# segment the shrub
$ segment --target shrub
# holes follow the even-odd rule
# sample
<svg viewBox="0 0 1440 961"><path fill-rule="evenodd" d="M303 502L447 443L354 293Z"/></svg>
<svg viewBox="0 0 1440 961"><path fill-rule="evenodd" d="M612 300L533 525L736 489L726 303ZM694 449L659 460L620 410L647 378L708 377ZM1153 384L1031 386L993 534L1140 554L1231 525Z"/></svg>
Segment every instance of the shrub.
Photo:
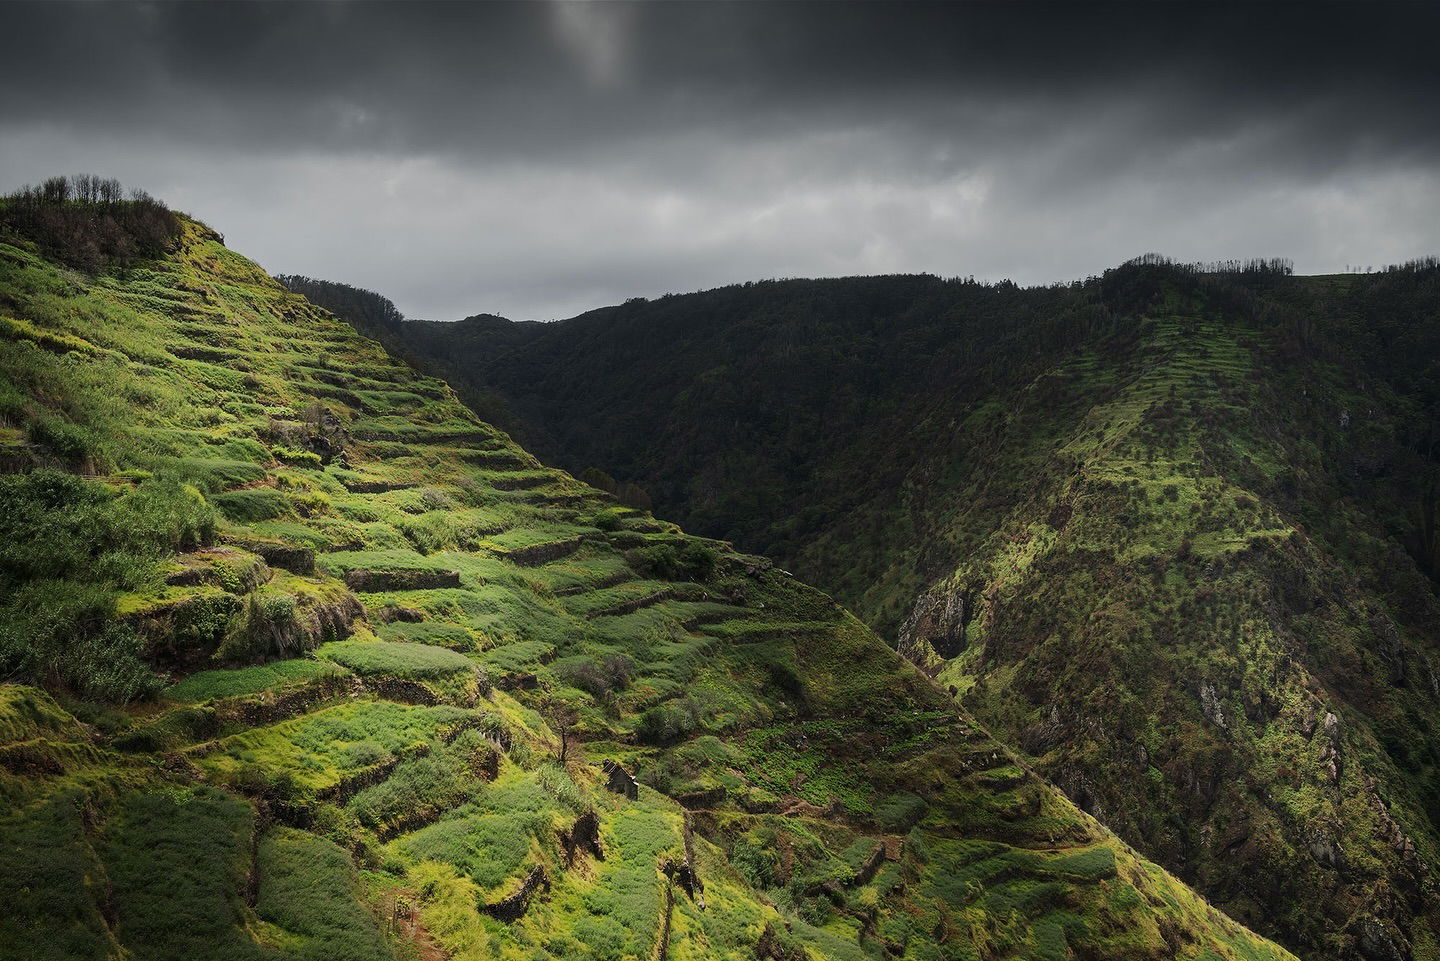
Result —
<svg viewBox="0 0 1440 961"><path fill-rule="evenodd" d="M198 492L172 481L150 479L128 494L118 495L102 484L62 472L43 470L0 478L0 671L7 675L64 682L81 696L125 701L153 694L158 686L139 659L139 641L132 632L109 625L119 591L140 586L153 571L155 562L179 549L213 537L213 516Z"/></svg>
<svg viewBox="0 0 1440 961"><path fill-rule="evenodd" d="M620 529L623 519L623 513L617 509L609 508L596 513L592 522L596 528L602 531L612 532Z"/></svg>
<svg viewBox="0 0 1440 961"><path fill-rule="evenodd" d="M619 485L611 475L604 471L594 467L588 467L577 476L579 480L597 489L613 495L619 491ZM613 514L618 518L618 513L612 511L607 513Z"/></svg>
<svg viewBox="0 0 1440 961"><path fill-rule="evenodd" d="M154 673L140 655L143 643L131 628L122 624L111 624L98 633L81 638L71 650L64 670L66 682L82 697L121 704L154 697L163 686L163 679Z"/></svg>
<svg viewBox="0 0 1440 961"><path fill-rule="evenodd" d="M256 913L263 919L274 924L298 944L287 944L286 955L300 959L344 958L348 961L388 961L394 957L374 916L366 909L351 860L345 851L333 843L300 830L280 828L267 833L258 846L256 867L259 879Z"/></svg>
<svg viewBox="0 0 1440 961"><path fill-rule="evenodd" d="M330 496L320 491L306 490L292 493L288 496L290 502L302 517L312 517L328 513L331 506Z"/></svg>
<svg viewBox="0 0 1440 961"><path fill-rule="evenodd" d="M555 800L575 813L583 813L588 810L589 805L577 784L565 769L557 763L546 763L536 770L537 781Z"/></svg>
<svg viewBox="0 0 1440 961"><path fill-rule="evenodd" d="M284 770L269 771L257 764L247 763L240 765L230 772L227 778L228 785L238 793L251 797L282 803L294 800L299 796L300 790L291 772Z"/></svg>
<svg viewBox="0 0 1440 961"><path fill-rule="evenodd" d="M600 660L585 659L557 666L556 670L569 684L598 697L627 688L635 671L635 662L624 654L611 654Z"/></svg>
<svg viewBox="0 0 1440 961"><path fill-rule="evenodd" d="M219 646L215 655L217 661L233 663L260 660L275 654L295 654L304 648L303 631L297 620L295 598L287 594L261 591L247 597L241 615Z"/></svg>
<svg viewBox="0 0 1440 961"><path fill-rule="evenodd" d="M272 452L275 458L285 463L298 466L312 467L318 469L321 465L321 459L319 455L307 450L292 448L282 445L278 445L272 448Z"/></svg>
<svg viewBox="0 0 1440 961"><path fill-rule="evenodd" d="M27 432L30 441L46 448L59 457L70 462L79 462L92 457L98 452L98 443L92 431L82 426L58 418L51 417L38 420L29 425Z"/></svg>
<svg viewBox="0 0 1440 961"><path fill-rule="evenodd" d="M907 831L920 821L926 813L927 805L924 799L912 793L902 792L885 798L875 809L876 818L881 824L894 831Z"/></svg>
<svg viewBox="0 0 1440 961"><path fill-rule="evenodd" d="M0 381L0 424L17 425L25 414L26 396L15 385L6 381Z"/></svg>
<svg viewBox="0 0 1440 961"><path fill-rule="evenodd" d="M441 745L431 752L401 761L387 779L357 793L347 805L348 811L364 826L379 830L394 826L417 814L430 819L456 807L468 798L476 785L472 761L480 753L493 750L480 730L466 730L449 745Z"/></svg>
<svg viewBox="0 0 1440 961"><path fill-rule="evenodd" d="M466 650L474 648L475 644L474 638L470 631L463 627L455 624L428 621L418 622L395 621L378 625L375 630L384 641L408 641L448 648L455 650Z"/></svg>
<svg viewBox="0 0 1440 961"><path fill-rule="evenodd" d="M415 813L433 813L456 806L465 799L469 785L466 766L447 751L433 755L424 755L405 760L395 768L390 777L361 791L346 806L364 827L381 829L404 821L406 817Z"/></svg>
<svg viewBox="0 0 1440 961"><path fill-rule="evenodd" d="M773 845L766 843L757 843L751 836L746 835L737 840L729 855L729 861L751 884L759 888L769 888L777 886L781 870L780 861Z"/></svg>
<svg viewBox="0 0 1440 961"><path fill-rule="evenodd" d="M402 519L395 525L401 533L414 547L417 552L428 555L445 549L455 544L455 530L450 516L446 514L432 513Z"/></svg>
<svg viewBox="0 0 1440 961"><path fill-rule="evenodd" d="M717 553L712 549L696 541L687 540L678 546L672 543L666 543L632 549L626 555L627 560L639 573L659 579L669 580L706 581L713 575L717 560Z"/></svg>
<svg viewBox="0 0 1440 961"><path fill-rule="evenodd" d="M117 523L125 528L127 538L136 543L143 543L151 555L158 557L180 551L192 550L213 542L215 530L214 512L197 489L171 480L156 479L145 482L134 492L117 503Z"/></svg>
<svg viewBox="0 0 1440 961"><path fill-rule="evenodd" d="M635 482L627 482L620 487L616 495L621 502L635 509L647 511L651 510L653 506L652 500L646 491Z"/></svg>
<svg viewBox="0 0 1440 961"><path fill-rule="evenodd" d="M648 709L640 715L635 734L642 742L655 745L671 743L684 737L699 727L699 707L691 697L666 702Z"/></svg>
<svg viewBox="0 0 1440 961"><path fill-rule="evenodd" d="M204 671L189 676L167 689L166 696L175 701L196 702L228 697L236 697L268 691L272 691L326 677L344 676L344 670L329 662L297 659L238 669Z"/></svg>
<svg viewBox="0 0 1440 961"><path fill-rule="evenodd" d="M236 893L243 889L254 815L250 804L212 787L176 788L169 790L127 794L119 803L119 810L106 823L104 837L95 843L109 884L111 909L125 935L125 946L137 957L165 961L202 957L216 961L259 961L267 955L248 933Z"/></svg>

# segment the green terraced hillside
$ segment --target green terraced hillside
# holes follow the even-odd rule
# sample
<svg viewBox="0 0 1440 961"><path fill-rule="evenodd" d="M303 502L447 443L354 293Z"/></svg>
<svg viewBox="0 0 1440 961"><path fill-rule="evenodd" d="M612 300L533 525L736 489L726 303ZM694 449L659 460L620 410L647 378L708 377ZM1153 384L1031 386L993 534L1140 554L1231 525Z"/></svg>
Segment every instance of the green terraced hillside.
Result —
<svg viewBox="0 0 1440 961"><path fill-rule="evenodd" d="M454 324L394 323L377 331L460 384L476 409L497 412L538 451L568 469L604 468L623 495L636 484L686 526L760 551L837 596L1090 813L1232 914L1309 958L1440 958L1440 370L1440 266L1431 260L1364 276L1296 277L1274 262L1193 268L1148 256L1081 283L1034 289L914 276L763 282L606 308L553 324L517 324L482 316Z"/></svg>
<svg viewBox="0 0 1440 961"><path fill-rule="evenodd" d="M831 601L760 559L683 533L540 464L461 405L444 383L418 376L330 315L280 287L201 224L181 217L168 253L155 260L123 258L95 276L67 267L14 228L0 239L0 660L0 957L34 959L811 959L1183 958L1264 961L1291 956L1227 918L1073 806L955 706L939 687Z"/></svg>

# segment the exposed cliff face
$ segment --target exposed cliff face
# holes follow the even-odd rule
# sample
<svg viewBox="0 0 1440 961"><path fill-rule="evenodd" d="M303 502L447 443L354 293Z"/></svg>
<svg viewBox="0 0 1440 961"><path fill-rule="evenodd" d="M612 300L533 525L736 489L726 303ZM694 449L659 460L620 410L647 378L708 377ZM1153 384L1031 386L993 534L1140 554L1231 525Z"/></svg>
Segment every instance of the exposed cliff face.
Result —
<svg viewBox="0 0 1440 961"><path fill-rule="evenodd" d="M303 958L357 961L442 953L451 957L779 957L812 959L1077 956L1281 961L1292 956L1230 920L1084 815L986 734L938 688L827 597L766 564L629 510L534 460L459 404L444 384L421 377L225 248L214 234L187 220L173 255L122 274L87 277L59 268L18 237L0 237L0 359L5 441L23 473L1 477L0 648L7 674L33 682L0 686L0 951L35 958ZM87 465L93 477L37 468Z"/></svg>
<svg viewBox="0 0 1440 961"><path fill-rule="evenodd" d="M966 630L973 616L976 600L974 591L962 589L925 592L916 602L910 614L900 627L897 646L900 653L918 662L924 662L930 654L943 659L955 658L966 648Z"/></svg>

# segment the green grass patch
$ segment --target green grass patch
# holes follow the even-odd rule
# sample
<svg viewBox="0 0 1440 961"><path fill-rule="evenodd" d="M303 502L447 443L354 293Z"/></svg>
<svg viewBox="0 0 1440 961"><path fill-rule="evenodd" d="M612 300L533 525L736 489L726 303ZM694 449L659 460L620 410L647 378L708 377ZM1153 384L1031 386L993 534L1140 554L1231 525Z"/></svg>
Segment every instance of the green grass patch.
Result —
<svg viewBox="0 0 1440 961"><path fill-rule="evenodd" d="M361 886L348 854L334 843L302 831L280 827L262 837L256 857L260 880L255 909L265 924L260 936L282 951L285 957L304 961L393 961L394 957L374 916L363 905Z"/></svg>
<svg viewBox="0 0 1440 961"><path fill-rule="evenodd" d="M336 663L321 660L294 659L235 669L204 671L189 676L166 689L165 696L172 700L184 702L198 702L278 691L322 678L343 676L348 672Z"/></svg>
<svg viewBox="0 0 1440 961"><path fill-rule="evenodd" d="M376 625L375 632L383 640L426 644L458 650L471 650L475 645L474 635L465 627L455 624L432 621L410 622L397 621Z"/></svg>
<svg viewBox="0 0 1440 961"><path fill-rule="evenodd" d="M293 512L290 500L276 490L269 488L257 488L225 492L214 495L211 500L217 510L227 519L240 523L250 523L290 516Z"/></svg>
<svg viewBox="0 0 1440 961"><path fill-rule="evenodd" d="M362 676L383 675L417 679L439 677L476 669L475 663L463 655L449 649L418 643L401 643L385 641L338 641L324 645L316 652L318 657L332 661Z"/></svg>
<svg viewBox="0 0 1440 961"><path fill-rule="evenodd" d="M113 904L120 942L136 956L159 961L191 961L198 956L219 961L261 961L271 955L248 935L243 891L250 864L250 838L254 817L250 804L207 786L128 796L119 813L106 827L102 855L113 892Z"/></svg>
<svg viewBox="0 0 1440 961"><path fill-rule="evenodd" d="M443 728L480 716L470 711L447 706L425 707L404 705L382 701L362 701L333 706L310 715L247 731L221 740L216 751L200 759L197 763L224 778L235 778L247 767L270 773L285 772L301 792L319 791L334 786L347 774L392 759L397 752L433 738Z"/></svg>

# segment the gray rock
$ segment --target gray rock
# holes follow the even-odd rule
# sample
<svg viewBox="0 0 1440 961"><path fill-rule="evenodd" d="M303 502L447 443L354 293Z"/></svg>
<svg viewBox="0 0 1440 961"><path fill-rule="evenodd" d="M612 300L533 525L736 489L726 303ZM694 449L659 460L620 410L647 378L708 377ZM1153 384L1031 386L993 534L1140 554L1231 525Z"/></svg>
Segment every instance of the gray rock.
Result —
<svg viewBox="0 0 1440 961"><path fill-rule="evenodd" d="M1202 711L1207 720L1216 726L1222 728L1227 728L1227 721L1215 686L1207 681L1201 683L1199 693Z"/></svg>

